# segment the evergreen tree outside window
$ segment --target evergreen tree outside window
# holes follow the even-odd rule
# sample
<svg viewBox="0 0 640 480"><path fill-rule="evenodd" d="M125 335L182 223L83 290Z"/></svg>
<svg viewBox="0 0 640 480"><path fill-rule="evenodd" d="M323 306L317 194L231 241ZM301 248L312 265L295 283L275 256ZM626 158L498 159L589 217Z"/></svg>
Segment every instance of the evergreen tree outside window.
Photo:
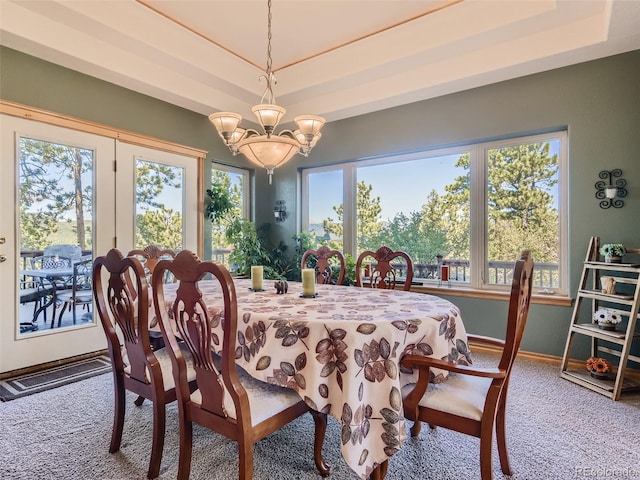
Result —
<svg viewBox="0 0 640 480"><path fill-rule="evenodd" d="M418 277L426 284L437 281L437 266L443 262L451 263L451 279L454 286L479 289L507 288L511 281L511 267L523 247L532 250L537 266L534 287L561 294L567 292L566 255L567 228L566 203L566 164L567 136L565 130L546 134L387 157L348 163L338 166L304 169L303 174L303 229L315 227L319 222L308 223L324 211L323 227L330 239L343 235L343 252L355 255L366 249L374 249L384 244L395 250L404 250L412 256ZM332 197L326 196L324 204L314 199L327 169L333 173L331 185L323 184L323 190L336 192ZM339 249L342 245L330 240L329 245Z"/></svg>

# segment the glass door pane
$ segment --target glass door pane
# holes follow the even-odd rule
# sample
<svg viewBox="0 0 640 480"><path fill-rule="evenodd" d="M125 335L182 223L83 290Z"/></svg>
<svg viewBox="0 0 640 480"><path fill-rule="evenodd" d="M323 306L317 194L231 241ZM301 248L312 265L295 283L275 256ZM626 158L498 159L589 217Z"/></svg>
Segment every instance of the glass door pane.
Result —
<svg viewBox="0 0 640 480"><path fill-rule="evenodd" d="M81 261L91 261L93 241L93 179L94 151L88 148L29 137L18 137L18 163L20 272L18 278L18 287L20 299L20 335L26 335L44 328L57 328L78 326L85 322L93 322L91 299L90 268L83 268L81 273L74 264ZM79 305L80 295L84 301Z"/></svg>
<svg viewBox="0 0 640 480"><path fill-rule="evenodd" d="M156 245L166 249L179 250L183 249L183 218L184 179L185 175L184 168L141 159L136 159L136 249L142 249L149 245Z"/></svg>
<svg viewBox="0 0 640 480"><path fill-rule="evenodd" d="M188 249L198 253L198 225L202 223L203 206L198 202L198 159L119 141L116 144L117 153L116 188L116 245L121 252L126 253L134 249L142 249L149 245L155 245L163 249L177 250Z"/></svg>

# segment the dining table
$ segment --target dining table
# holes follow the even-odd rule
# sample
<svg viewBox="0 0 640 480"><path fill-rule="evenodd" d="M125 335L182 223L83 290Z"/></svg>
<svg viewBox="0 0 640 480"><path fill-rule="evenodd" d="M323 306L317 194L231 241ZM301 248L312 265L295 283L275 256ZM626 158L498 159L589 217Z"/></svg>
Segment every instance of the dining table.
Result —
<svg viewBox="0 0 640 480"><path fill-rule="evenodd" d="M406 437L401 391L403 386L416 382L417 373L399 366L403 354L410 352L466 364L473 363L459 307L437 296L416 292L331 285L316 285L314 296L302 296L302 282L289 282L286 293L278 294L271 281L264 280L264 290L255 292L249 279L234 279L238 310L238 327L236 343L236 363L255 378L295 390L311 409L334 416L341 424L341 448L343 457L358 478L364 479L400 449ZM211 315L219 311L221 299L218 282L203 280L198 283L203 299ZM164 284L165 300L170 311L178 284ZM213 349L221 348L222 326L218 325L212 332ZM447 372L433 369L430 381L437 383L447 381Z"/></svg>

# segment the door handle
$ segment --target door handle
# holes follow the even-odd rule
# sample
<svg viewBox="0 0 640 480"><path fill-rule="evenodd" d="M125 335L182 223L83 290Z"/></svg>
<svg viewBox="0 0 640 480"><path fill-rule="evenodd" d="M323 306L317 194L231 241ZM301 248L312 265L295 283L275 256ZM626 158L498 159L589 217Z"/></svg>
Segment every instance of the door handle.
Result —
<svg viewBox="0 0 640 480"><path fill-rule="evenodd" d="M3 254L0 254L0 263L3 262L5 262L7 260L7 256Z"/></svg>

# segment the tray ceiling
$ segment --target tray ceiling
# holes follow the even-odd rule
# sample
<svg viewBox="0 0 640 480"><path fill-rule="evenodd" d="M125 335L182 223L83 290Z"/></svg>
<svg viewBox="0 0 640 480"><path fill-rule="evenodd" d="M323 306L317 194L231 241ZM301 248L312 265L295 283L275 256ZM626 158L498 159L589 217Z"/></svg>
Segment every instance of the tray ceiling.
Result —
<svg viewBox="0 0 640 480"><path fill-rule="evenodd" d="M391 0L272 0L272 64L278 81L275 90L277 102L288 110L285 122L302 113L322 114L328 121L336 120L640 48L640 1L622 0L431 0L413 1ZM151 0L73 1L61 0L0 0L0 44L206 115L219 110L235 111L252 121L251 106L259 102L265 85L258 80L266 67L267 43L267 0Z"/></svg>

